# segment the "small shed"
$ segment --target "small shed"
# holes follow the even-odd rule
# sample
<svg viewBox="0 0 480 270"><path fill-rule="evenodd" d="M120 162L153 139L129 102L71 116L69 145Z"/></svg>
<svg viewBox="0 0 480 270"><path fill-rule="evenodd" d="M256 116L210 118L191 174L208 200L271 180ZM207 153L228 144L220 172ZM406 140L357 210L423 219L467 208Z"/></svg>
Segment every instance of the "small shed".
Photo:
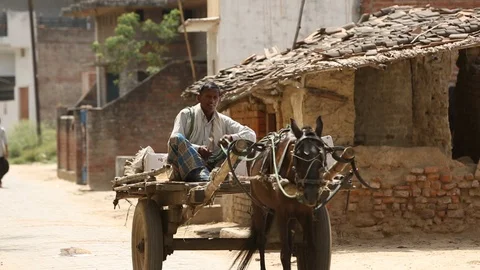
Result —
<svg viewBox="0 0 480 270"><path fill-rule="evenodd" d="M480 218L479 175L476 169L480 153L480 105L480 32L480 9L451 9L427 7L393 6L371 14L364 14L358 22L336 27L321 28L297 44L294 50L250 56L240 64L221 71L214 76L207 77L186 89L183 96L193 95L205 81L212 80L223 88L224 93L220 108L234 118L253 127L260 136L285 126L291 117L304 125L314 125L317 115L323 115L325 133L333 136L336 145L354 145L364 175L380 189L374 192L363 189L354 190L348 207L349 215L345 214L344 196L340 195L331 204L331 214L336 229L345 233L357 231L355 227L366 227L377 236L420 228L427 231L461 231ZM234 221L247 224L249 217L245 207L250 204L247 198L231 197L231 206L234 210L224 214Z"/></svg>

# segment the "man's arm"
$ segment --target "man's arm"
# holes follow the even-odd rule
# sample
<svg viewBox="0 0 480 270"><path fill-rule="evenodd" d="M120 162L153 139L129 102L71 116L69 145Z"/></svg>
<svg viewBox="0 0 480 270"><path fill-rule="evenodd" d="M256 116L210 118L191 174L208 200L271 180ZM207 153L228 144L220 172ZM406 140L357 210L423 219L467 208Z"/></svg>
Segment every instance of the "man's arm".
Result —
<svg viewBox="0 0 480 270"><path fill-rule="evenodd" d="M247 126L242 125L229 117L225 117L226 124L227 130L227 134L232 136L232 140L245 139L254 142L256 141L256 135L254 131L250 128Z"/></svg>
<svg viewBox="0 0 480 270"><path fill-rule="evenodd" d="M7 159L8 159L9 154L8 151L8 146L5 142L5 149L4 158Z"/></svg>
<svg viewBox="0 0 480 270"><path fill-rule="evenodd" d="M186 136L185 132L185 128L190 126L190 122L191 120L187 109L184 109L176 116L173 129L171 134L170 137L171 137L176 134L180 133L184 136ZM192 145L197 151L200 146L201 145L193 144L192 142Z"/></svg>

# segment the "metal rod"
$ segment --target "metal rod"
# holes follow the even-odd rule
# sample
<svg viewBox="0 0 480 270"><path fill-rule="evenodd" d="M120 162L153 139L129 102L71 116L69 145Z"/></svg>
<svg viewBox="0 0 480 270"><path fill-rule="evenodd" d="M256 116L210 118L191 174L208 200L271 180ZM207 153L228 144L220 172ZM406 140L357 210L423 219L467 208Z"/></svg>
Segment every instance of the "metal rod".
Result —
<svg viewBox="0 0 480 270"><path fill-rule="evenodd" d="M301 24L303 13L304 8L305 0L302 0L301 6L299 14L298 23L297 21L297 26L293 43L292 48L292 50L296 48L296 44L299 32L301 28Z"/></svg>
<svg viewBox="0 0 480 270"><path fill-rule="evenodd" d="M39 92L38 85L37 70L36 47L35 36L34 32L35 32L33 17L33 5L32 0L28 0L29 17L30 23L31 48L32 52L33 71L34 75L34 89L35 97L36 125L36 129L38 140L38 145L42 144L41 128L40 117L40 111Z"/></svg>
<svg viewBox="0 0 480 270"><path fill-rule="evenodd" d="M185 23L184 14L182 5L181 0L178 0L178 7L180 12L183 29L186 45L189 59L191 67L193 80L194 82L197 81L196 76L196 74L194 64L193 62L191 50Z"/></svg>

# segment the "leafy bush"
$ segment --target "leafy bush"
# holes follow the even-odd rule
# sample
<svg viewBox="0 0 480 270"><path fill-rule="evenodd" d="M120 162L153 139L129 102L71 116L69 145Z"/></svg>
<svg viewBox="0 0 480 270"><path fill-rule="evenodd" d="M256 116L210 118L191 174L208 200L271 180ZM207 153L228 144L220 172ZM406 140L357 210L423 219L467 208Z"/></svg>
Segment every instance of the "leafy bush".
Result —
<svg viewBox="0 0 480 270"><path fill-rule="evenodd" d="M50 125L42 124L42 144L38 146L38 140L35 125L29 121L22 121L15 125L11 130L7 132L9 152L9 161L13 164L18 164L38 162L46 163L55 162L56 160L56 129Z"/></svg>

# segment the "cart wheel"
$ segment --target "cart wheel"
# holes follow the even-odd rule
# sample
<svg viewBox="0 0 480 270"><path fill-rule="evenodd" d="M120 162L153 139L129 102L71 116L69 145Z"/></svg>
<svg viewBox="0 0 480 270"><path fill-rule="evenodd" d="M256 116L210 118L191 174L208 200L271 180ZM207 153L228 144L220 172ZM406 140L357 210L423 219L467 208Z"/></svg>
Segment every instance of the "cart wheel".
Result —
<svg viewBox="0 0 480 270"><path fill-rule="evenodd" d="M156 202L152 200L145 199L143 200L139 200L136 206L133 219L132 236L132 261L134 270L161 270L164 256L162 220L160 210Z"/></svg>
<svg viewBox="0 0 480 270"><path fill-rule="evenodd" d="M297 247L297 270L330 270L331 254L331 228L329 215L328 211L326 207L323 207L315 213L314 230L314 238L316 250L308 250L308 248L301 246ZM309 266L309 261L315 264Z"/></svg>

